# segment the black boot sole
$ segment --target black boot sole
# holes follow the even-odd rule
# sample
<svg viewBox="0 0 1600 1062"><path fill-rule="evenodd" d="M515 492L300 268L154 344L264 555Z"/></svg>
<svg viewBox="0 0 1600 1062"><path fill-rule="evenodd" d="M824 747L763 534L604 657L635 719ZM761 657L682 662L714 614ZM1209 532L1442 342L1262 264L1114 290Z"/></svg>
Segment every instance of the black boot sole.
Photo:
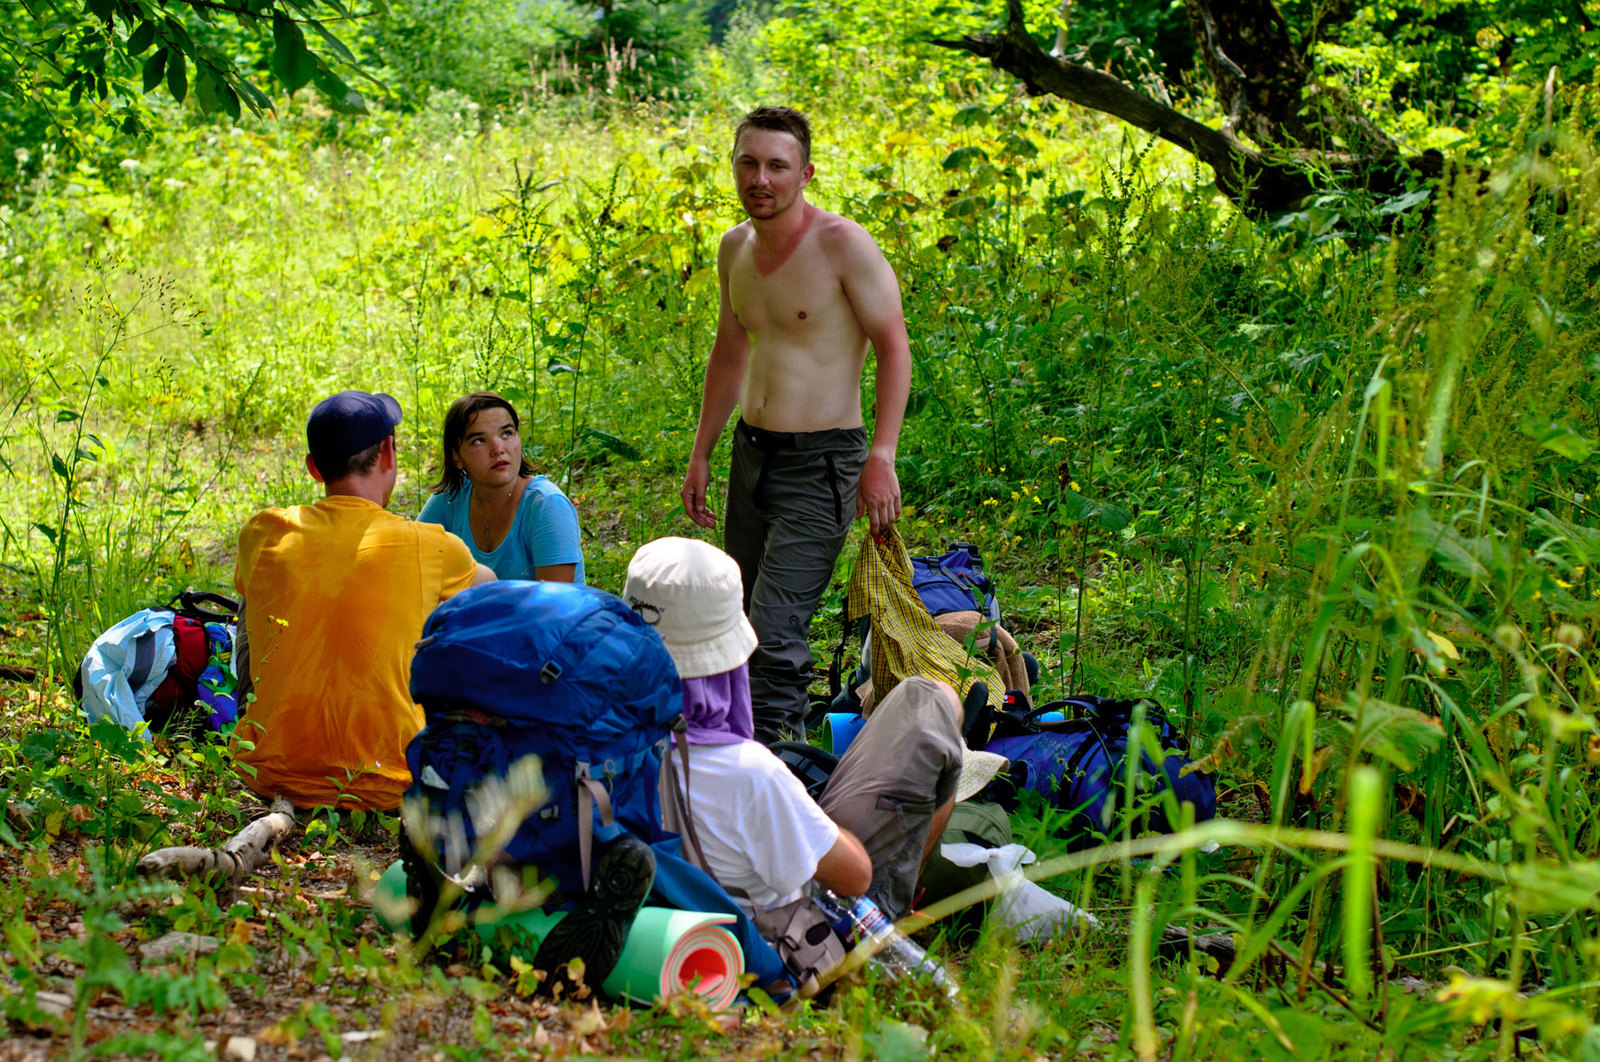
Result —
<svg viewBox="0 0 1600 1062"><path fill-rule="evenodd" d="M655 857L650 847L635 836L623 835L606 846L595 863L592 884L575 907L544 939L535 957L535 966L550 973L549 989L561 984L570 990L576 987L577 979L571 976L569 965L574 958L582 961L583 983L598 988L615 967L636 914L651 890L655 869Z"/></svg>

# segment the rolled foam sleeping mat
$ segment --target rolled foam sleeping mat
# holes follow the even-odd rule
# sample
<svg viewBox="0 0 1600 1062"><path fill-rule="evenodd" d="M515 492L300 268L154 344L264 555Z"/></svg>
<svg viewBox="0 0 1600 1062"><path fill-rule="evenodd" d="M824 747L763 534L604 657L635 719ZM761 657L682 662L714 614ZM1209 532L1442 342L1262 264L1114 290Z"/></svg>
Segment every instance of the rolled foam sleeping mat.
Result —
<svg viewBox="0 0 1600 1062"><path fill-rule="evenodd" d="M731 1006L738 994L745 964L738 942L725 926L736 921L732 915L682 911L646 906L637 914L616 967L600 987L609 998L647 1004L661 998L687 992L696 994L715 1010ZM495 920L482 920L474 927L482 939L491 941L497 928L508 925L524 932L531 942L519 950L523 959L530 962L544 938L565 917L565 913L535 909L508 913ZM383 873L374 891L373 909L381 925L393 932L407 928L405 877L398 860Z"/></svg>
<svg viewBox="0 0 1600 1062"><path fill-rule="evenodd" d="M842 756L864 725L864 717L855 713L828 713L825 718L824 739L826 749L836 756Z"/></svg>

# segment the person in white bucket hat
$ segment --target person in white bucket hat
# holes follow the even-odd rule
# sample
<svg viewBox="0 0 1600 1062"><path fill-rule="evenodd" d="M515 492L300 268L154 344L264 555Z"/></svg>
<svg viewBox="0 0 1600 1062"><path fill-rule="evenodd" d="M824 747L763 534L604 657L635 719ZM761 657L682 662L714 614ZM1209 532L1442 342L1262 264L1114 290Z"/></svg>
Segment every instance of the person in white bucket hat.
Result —
<svg viewBox="0 0 1600 1062"><path fill-rule="evenodd" d="M737 564L719 548L698 540L670 537L643 545L630 562L623 599L659 631L683 679L689 785L676 768L663 771L663 779L676 778L707 870L756 916L794 901L811 879L841 895L867 895L895 920L909 911L919 875L947 820L964 773L959 700L949 685L913 676L883 700L839 762L820 800L814 802L780 758L755 739L746 662L757 640L742 611L742 582ZM996 755L994 763L976 761L966 784L981 789L1005 761ZM664 790L662 804L671 819L679 796Z"/></svg>

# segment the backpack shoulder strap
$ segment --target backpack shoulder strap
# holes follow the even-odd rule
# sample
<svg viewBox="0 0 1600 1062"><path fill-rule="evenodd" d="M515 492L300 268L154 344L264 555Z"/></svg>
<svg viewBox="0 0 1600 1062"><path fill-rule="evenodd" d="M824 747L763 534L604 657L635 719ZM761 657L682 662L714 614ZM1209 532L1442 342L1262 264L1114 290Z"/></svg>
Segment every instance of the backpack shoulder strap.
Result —
<svg viewBox="0 0 1600 1062"><path fill-rule="evenodd" d="M574 777L578 800L578 832L580 865L583 887L587 892L591 879L594 824L593 819L594 810L598 808L603 826L614 826L615 820L610 794L600 780L593 777L591 764L587 761L580 761L575 764Z"/></svg>
<svg viewBox="0 0 1600 1062"><path fill-rule="evenodd" d="M134 666L128 677L129 687L136 693L149 678L154 662L156 643L153 631L147 631L136 638L134 645Z"/></svg>
<svg viewBox="0 0 1600 1062"><path fill-rule="evenodd" d="M680 715L673 725L673 732L678 738L676 759L670 754L663 757L662 778L673 794L671 804L663 800L663 816L677 821L667 821L662 824L680 834L684 859L711 877L711 872L705 861L692 812L692 792L690 784L690 765L687 742L684 738L688 727ZM750 897L745 890L719 882L719 886L737 899L750 903Z"/></svg>

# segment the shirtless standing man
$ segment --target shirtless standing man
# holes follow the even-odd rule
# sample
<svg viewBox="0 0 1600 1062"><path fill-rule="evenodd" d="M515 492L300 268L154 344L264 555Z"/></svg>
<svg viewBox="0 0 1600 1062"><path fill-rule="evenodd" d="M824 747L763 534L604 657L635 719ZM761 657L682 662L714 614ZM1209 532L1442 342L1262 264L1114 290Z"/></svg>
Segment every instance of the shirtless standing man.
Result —
<svg viewBox="0 0 1600 1062"><path fill-rule="evenodd" d="M711 453L736 403L742 414L735 431L726 505L724 547L741 568L748 617L760 641L748 664L757 738L766 743L801 736L813 661L808 642L809 623L831 576L852 519L865 515L874 534L895 523L902 503L894 462L910 381L910 354L897 279L877 244L860 225L806 203L803 193L812 176L809 126L803 115L787 107L762 107L747 114L736 129L732 161L735 188L749 219L725 233L719 249L720 308L716 336L706 370L700 418L681 494L686 513L700 526L714 528L717 520L707 503ZM862 416L860 383L869 344L876 354L876 416L870 450Z"/></svg>

